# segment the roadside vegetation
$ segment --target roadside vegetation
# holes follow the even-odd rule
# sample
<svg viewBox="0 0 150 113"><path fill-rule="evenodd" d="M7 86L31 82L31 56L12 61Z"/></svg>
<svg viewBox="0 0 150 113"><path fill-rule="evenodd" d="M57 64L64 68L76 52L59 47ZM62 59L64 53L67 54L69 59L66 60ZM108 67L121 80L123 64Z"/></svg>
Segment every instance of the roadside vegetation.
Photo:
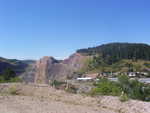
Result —
<svg viewBox="0 0 150 113"><path fill-rule="evenodd" d="M150 101L150 85L145 85L147 84L142 83L135 79L129 79L129 77L125 75L122 75L118 77L118 82L109 81L108 79L104 78L100 79L95 85L95 87L91 92L90 94L93 96L98 95L105 95L120 96L120 100L123 101L127 101L129 99L135 99L145 101Z"/></svg>

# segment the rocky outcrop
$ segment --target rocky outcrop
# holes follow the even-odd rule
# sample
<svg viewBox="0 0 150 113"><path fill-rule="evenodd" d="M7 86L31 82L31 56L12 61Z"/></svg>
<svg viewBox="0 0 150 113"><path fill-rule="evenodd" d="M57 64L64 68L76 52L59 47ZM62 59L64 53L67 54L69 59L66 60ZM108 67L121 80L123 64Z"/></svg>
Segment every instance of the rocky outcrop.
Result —
<svg viewBox="0 0 150 113"><path fill-rule="evenodd" d="M35 63L32 63L34 64L30 64L26 69L25 72L20 75L21 77L25 83L33 83L35 79L36 67Z"/></svg>
<svg viewBox="0 0 150 113"><path fill-rule="evenodd" d="M72 55L67 59L66 58L63 62L62 60L62 63L66 64L70 67L71 67L75 70L77 70L83 67L87 58L87 56L84 56L78 53L76 53Z"/></svg>
<svg viewBox="0 0 150 113"><path fill-rule="evenodd" d="M57 59L56 61L53 57L49 57L47 56L43 58L38 61L37 60L36 66L35 81L37 83L44 83L42 84L47 83L48 83L49 79L49 69L51 69L56 62L57 64Z"/></svg>
<svg viewBox="0 0 150 113"><path fill-rule="evenodd" d="M36 69L34 82L37 83L47 83L51 80L65 80L69 77L71 77L73 73L83 67L85 59L86 59L86 57L81 55L77 53L76 53L72 55L67 59L60 61L57 60L52 57L44 57L38 61L37 61L36 65Z"/></svg>

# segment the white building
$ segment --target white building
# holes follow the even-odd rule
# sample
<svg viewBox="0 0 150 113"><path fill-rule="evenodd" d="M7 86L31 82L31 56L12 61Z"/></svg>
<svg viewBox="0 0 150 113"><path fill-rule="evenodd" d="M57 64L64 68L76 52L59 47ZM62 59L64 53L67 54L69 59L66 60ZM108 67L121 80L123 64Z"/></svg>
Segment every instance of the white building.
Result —
<svg viewBox="0 0 150 113"><path fill-rule="evenodd" d="M90 77L85 77L81 78L77 78L78 81L83 81L94 80Z"/></svg>
<svg viewBox="0 0 150 113"><path fill-rule="evenodd" d="M132 72L131 72L127 74L129 75L127 76L132 77L136 77L136 73Z"/></svg>

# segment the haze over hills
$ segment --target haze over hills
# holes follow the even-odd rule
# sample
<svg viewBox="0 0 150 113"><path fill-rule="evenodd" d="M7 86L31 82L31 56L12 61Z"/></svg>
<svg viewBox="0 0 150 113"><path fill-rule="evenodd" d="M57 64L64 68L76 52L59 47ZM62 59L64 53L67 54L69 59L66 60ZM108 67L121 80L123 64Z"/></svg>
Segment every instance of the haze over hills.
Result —
<svg viewBox="0 0 150 113"><path fill-rule="evenodd" d="M113 72L122 71L146 71L144 70L148 71L150 67L150 46L146 44L130 43L109 43L111 44L106 44L91 48L77 50L77 52L72 55L67 59L63 60L56 60L55 58L51 57L44 57L37 61L23 60L25 61L17 60L13 60L2 58L0 58L0 72L8 68L12 68L17 74L18 75L22 76L25 81L41 83L48 83L49 80L55 80L55 79L59 80L63 80L74 77L74 73L79 72L83 73L92 72L108 72L115 71Z"/></svg>
<svg viewBox="0 0 150 113"><path fill-rule="evenodd" d="M0 57L0 73L2 73L6 68L10 68L16 72L17 74L18 75L24 72L26 67L28 67L28 65L35 62L34 60L22 60L12 59L8 59Z"/></svg>

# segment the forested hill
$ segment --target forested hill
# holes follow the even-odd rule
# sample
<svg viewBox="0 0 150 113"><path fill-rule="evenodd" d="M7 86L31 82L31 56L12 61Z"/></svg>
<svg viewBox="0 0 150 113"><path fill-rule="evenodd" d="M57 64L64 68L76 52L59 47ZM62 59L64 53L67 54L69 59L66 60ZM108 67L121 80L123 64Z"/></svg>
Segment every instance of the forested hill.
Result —
<svg viewBox="0 0 150 113"><path fill-rule="evenodd" d="M146 60L150 60L150 46L148 44L134 43L108 43L110 44L106 44L99 46L91 48L77 50L77 53L80 53L86 55L100 55L104 58L106 58L110 59L114 61L116 60L127 59L135 59L135 60L139 59Z"/></svg>

